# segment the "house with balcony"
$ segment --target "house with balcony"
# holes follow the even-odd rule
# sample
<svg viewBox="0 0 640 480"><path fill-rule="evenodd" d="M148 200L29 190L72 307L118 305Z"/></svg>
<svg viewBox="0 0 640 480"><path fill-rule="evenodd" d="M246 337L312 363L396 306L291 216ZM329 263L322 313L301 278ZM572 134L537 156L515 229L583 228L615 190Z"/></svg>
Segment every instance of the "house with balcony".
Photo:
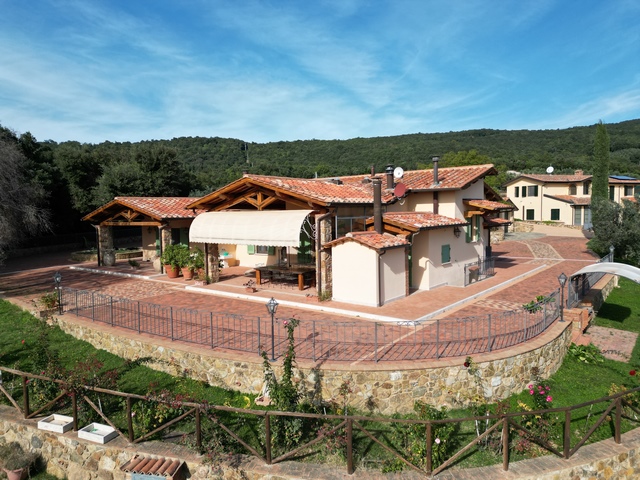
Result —
<svg viewBox="0 0 640 480"><path fill-rule="evenodd" d="M507 196L512 203L517 207L518 219L528 221L555 221L566 225L579 226L585 229L591 228L591 190L592 176L584 174L583 170L576 170L572 175L557 174L522 174L506 184ZM640 193L640 180L631 177L614 175L609 177L609 199L621 204L624 199L633 200L635 195Z"/></svg>

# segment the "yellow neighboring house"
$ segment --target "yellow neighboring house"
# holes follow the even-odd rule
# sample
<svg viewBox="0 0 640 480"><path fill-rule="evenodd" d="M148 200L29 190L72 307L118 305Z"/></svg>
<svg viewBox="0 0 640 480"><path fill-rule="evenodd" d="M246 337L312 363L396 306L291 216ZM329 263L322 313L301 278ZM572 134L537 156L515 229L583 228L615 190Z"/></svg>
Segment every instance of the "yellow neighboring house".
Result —
<svg viewBox="0 0 640 480"><path fill-rule="evenodd" d="M524 174L507 183L506 187L508 199L518 208L519 219L527 221L557 221L566 225L581 226L586 229L591 228L591 190L592 176L584 174L583 170L576 170L573 175L553 174ZM624 199L633 200L635 194L640 193L640 180L626 176L609 176L609 199L621 204Z"/></svg>

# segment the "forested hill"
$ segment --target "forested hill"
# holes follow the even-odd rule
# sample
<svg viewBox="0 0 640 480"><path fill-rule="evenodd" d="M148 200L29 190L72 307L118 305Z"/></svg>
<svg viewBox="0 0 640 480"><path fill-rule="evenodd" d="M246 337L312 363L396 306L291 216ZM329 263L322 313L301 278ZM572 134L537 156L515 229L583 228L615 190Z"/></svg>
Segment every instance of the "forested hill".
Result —
<svg viewBox="0 0 640 480"><path fill-rule="evenodd" d="M0 126L0 141L15 143L25 156L28 176L48 194L48 199L43 206L52 211L54 231L72 230L82 216L119 195L152 196L195 196L202 195L241 177L243 171L261 174L308 178L367 173L372 166L380 173L388 163L408 169L431 168L430 157L440 155L443 166L485 163L494 163L501 174L490 182L498 188L507 180L509 170L531 173L542 173L551 164L557 173L569 173L578 168L590 173L596 125L559 130L519 131L481 129L458 132L408 135L344 140L314 140L264 143L247 143L239 139L188 137L131 143L105 142L98 144L84 144L72 142L37 141L29 132L18 136L8 128ZM624 174L640 178L640 119L605 125L611 139L611 174Z"/></svg>
<svg viewBox="0 0 640 480"><path fill-rule="evenodd" d="M590 172L595 126L557 130L519 130L515 131L486 129L444 133L403 135L390 137L358 138L347 140L311 140L260 144L220 138L179 138L160 142L176 149L179 157L191 171L199 175L203 189L222 185L239 177L242 171L271 175L304 177L341 175L366 173L372 165L381 172L388 163L408 169L423 168L430 164L431 155L440 155L449 166L467 163L495 163L501 171L512 170L543 173L549 165L553 165L556 172L561 173L581 169ZM611 173L640 176L640 119L606 126L611 138ZM468 154L454 155L460 152L472 152Z"/></svg>

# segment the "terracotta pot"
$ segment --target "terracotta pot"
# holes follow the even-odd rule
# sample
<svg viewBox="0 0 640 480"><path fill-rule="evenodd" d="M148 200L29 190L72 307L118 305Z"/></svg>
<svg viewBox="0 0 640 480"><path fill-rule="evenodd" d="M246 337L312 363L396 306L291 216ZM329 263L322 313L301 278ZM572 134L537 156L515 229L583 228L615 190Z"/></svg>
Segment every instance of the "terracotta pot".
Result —
<svg viewBox="0 0 640 480"><path fill-rule="evenodd" d="M181 269L184 280L192 280L193 276L193 269L189 267L184 267Z"/></svg>
<svg viewBox="0 0 640 480"><path fill-rule="evenodd" d="M8 470L3 468L4 471L7 476L8 480L22 480L26 479L28 471L28 469L22 468L23 469L12 470Z"/></svg>
<svg viewBox="0 0 640 480"><path fill-rule="evenodd" d="M180 270L178 268L171 265L164 265L164 268L168 278L177 278L179 275Z"/></svg>

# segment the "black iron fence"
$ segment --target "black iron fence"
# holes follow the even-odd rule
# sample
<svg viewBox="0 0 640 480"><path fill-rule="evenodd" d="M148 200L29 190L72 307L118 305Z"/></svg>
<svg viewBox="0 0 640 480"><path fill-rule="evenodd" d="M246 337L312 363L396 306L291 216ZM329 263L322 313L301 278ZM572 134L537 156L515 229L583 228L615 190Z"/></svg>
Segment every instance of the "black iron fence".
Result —
<svg viewBox="0 0 640 480"><path fill-rule="evenodd" d="M495 274L495 257L486 257L482 260L479 256L478 261L470 263L464 265L464 285L467 286L472 283L483 280L492 276Z"/></svg>
<svg viewBox="0 0 640 480"><path fill-rule="evenodd" d="M299 359L343 361L385 361L414 360L473 355L505 348L525 342L545 331L559 315L558 291L554 291L537 307L471 317L422 321L378 322L359 321L345 322L300 319L296 334L296 354ZM287 352L286 318L261 317L174 307L115 297L95 292L62 287L60 291L61 302L59 313L68 312L90 320L136 332L209 347L258 354L264 350L276 358Z"/></svg>
<svg viewBox="0 0 640 480"><path fill-rule="evenodd" d="M605 273L599 272L592 272L571 277L571 281L568 283L567 296L567 308L572 308L578 305L578 304L598 281L604 277ZM611 252L600 259L595 263L613 262L613 251L609 251Z"/></svg>

